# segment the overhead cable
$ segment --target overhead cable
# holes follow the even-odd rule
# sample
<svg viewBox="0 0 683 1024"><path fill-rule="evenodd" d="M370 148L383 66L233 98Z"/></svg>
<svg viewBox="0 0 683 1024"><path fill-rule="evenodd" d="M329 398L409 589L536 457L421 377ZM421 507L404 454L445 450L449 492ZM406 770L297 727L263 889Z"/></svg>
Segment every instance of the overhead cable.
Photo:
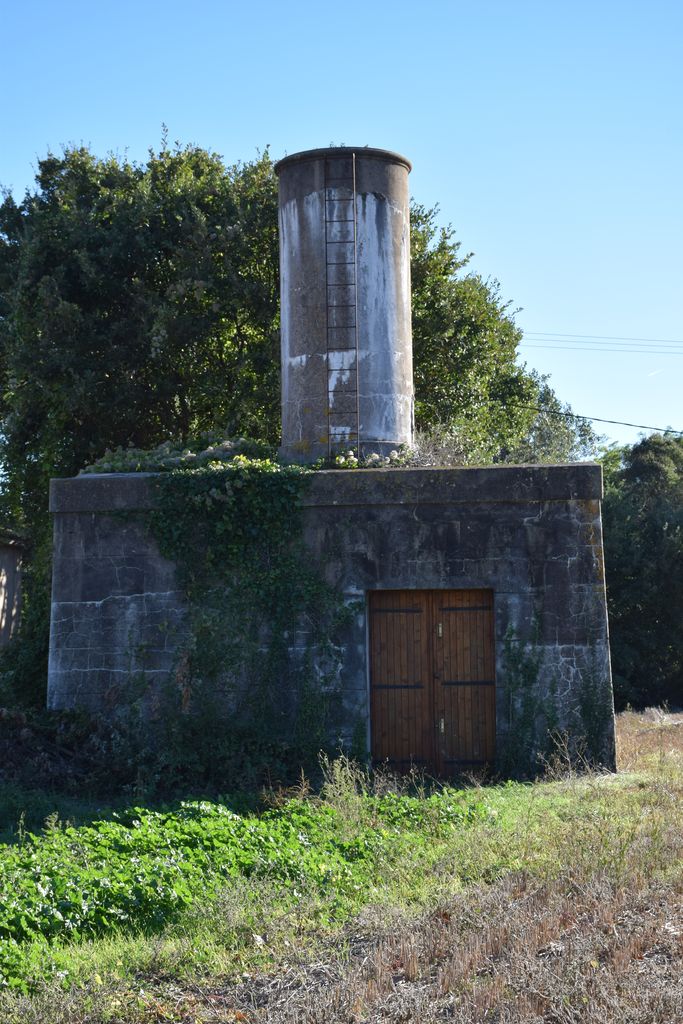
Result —
<svg viewBox="0 0 683 1024"><path fill-rule="evenodd" d="M669 339L634 337L612 336L577 334L551 332L535 332L526 330L523 332L526 336L543 337L564 338L571 339L576 338L590 340L625 341L634 342L644 342L660 344L664 344L683 345L683 339L675 340Z"/></svg>
<svg viewBox="0 0 683 1024"><path fill-rule="evenodd" d="M683 436L683 431L677 430L671 428L657 427L623 421L619 421L557 410L543 409L539 407L528 405L513 404L508 407L514 408L525 409L539 413L572 419L577 419L636 428L649 430L661 433L677 434ZM501 402L496 404L508 405L508 403Z"/></svg>

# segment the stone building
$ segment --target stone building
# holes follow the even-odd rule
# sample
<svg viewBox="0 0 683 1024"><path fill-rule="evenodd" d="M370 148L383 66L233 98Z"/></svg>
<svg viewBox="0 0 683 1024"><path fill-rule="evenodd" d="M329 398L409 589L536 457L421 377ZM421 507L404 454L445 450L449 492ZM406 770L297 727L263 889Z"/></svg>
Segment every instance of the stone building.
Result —
<svg viewBox="0 0 683 1024"><path fill-rule="evenodd" d="M502 466L477 468L326 470L315 473L303 502L304 543L351 610L340 637L338 685L342 711L336 729L347 742L361 733L374 760L405 769L413 763L444 777L492 764L503 771L530 772L556 732L567 735L570 745L606 767L614 767L614 730L600 513L601 467L587 463L558 466ZM412 397L407 160L393 153L365 148L316 150L288 157L275 167L280 177L282 315L283 455L305 462L344 449L383 454L412 439ZM154 684L173 673L188 608L173 565L161 557L152 536L128 514L149 509L156 499L149 474L104 475L52 481L51 506L56 521L48 699L50 707L101 710L122 680L134 673Z"/></svg>
<svg viewBox="0 0 683 1024"><path fill-rule="evenodd" d="M0 534L0 647L6 645L15 633L20 621L21 605L21 567L24 542L16 533L4 529Z"/></svg>

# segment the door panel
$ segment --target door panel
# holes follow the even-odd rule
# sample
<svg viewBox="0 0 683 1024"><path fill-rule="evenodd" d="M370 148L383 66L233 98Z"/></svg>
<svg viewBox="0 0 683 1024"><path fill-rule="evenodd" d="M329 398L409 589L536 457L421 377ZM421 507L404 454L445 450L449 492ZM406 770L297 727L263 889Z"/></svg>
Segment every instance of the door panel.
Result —
<svg viewBox="0 0 683 1024"><path fill-rule="evenodd" d="M428 594L417 591L384 591L371 593L370 610L371 720L372 724L372 757L378 761L390 761L398 767L431 763L434 756L431 723L431 663Z"/></svg>
<svg viewBox="0 0 683 1024"><path fill-rule="evenodd" d="M470 591L432 591L434 631L434 695L439 721L438 767L441 774L447 775L470 766L480 765L493 759L495 739L495 680L492 591Z"/></svg>
<svg viewBox="0 0 683 1024"><path fill-rule="evenodd" d="M416 763L444 777L494 760L495 750L495 650L493 624L493 593L489 590L445 591L377 591L369 594L372 757L377 761L388 761L400 770Z"/></svg>

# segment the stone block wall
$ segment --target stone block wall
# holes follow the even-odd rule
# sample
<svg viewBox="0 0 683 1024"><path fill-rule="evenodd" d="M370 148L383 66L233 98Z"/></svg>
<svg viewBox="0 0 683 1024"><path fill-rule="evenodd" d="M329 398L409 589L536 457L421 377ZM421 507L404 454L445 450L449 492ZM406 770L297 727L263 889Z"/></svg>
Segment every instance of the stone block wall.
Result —
<svg viewBox="0 0 683 1024"><path fill-rule="evenodd" d="M5 646L16 632L20 621L21 609L21 566L23 550L23 544L16 536L0 533L0 647Z"/></svg>
<svg viewBox="0 0 683 1024"><path fill-rule="evenodd" d="M134 514L151 509L152 491L148 474L112 474L51 481L51 507L54 513L53 572L48 690L48 707L55 709L81 708L100 713L115 705L134 677L142 676L148 681L163 681L174 668L178 650L185 632L186 607L183 594L176 586L174 566L160 556L155 543Z"/></svg>
<svg viewBox="0 0 683 1024"><path fill-rule="evenodd" d="M339 680L344 710L336 728L345 741L370 726L366 600L369 590L491 589L494 595L496 671L496 747L501 768L515 751L517 770L531 767L537 753L546 748L548 728L561 729L608 767L614 766L614 730L600 514L601 468L593 465L329 471L315 473L304 499L304 541L328 578L354 610L341 638ZM56 520L49 681L49 707L102 709L115 700L122 684L135 673L153 682L172 673L184 633L186 608L171 565L160 557L153 539L129 513L148 509L153 499L149 475L94 475L52 482L51 506Z"/></svg>

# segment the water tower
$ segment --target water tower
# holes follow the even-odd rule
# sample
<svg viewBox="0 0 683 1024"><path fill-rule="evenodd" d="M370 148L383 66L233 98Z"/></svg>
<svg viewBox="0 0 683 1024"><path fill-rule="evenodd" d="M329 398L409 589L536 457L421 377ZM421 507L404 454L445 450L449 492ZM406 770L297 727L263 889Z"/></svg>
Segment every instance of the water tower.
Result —
<svg viewBox="0 0 683 1024"><path fill-rule="evenodd" d="M378 148L344 148L315 149L286 157L274 166L279 178L281 293L283 455L298 461L312 461L342 450L385 453L413 440L413 406L408 175L412 165L404 157Z"/></svg>
<svg viewBox="0 0 683 1024"><path fill-rule="evenodd" d="M330 743L362 744L376 762L404 770L416 765L436 776L449 777L495 765L499 772L533 773L556 733L598 764L614 768L615 747L600 508L602 477L599 464L324 470L311 474L301 500L301 528L307 556L349 608L334 643L339 659L334 679L326 654L316 668L324 704L334 690L338 717L328 723ZM294 154L279 162L282 301L283 452L294 461L312 461L345 449L384 453L412 439L413 399L410 315L408 160L385 150L334 148ZM55 522L48 700L51 708L113 712L126 686L177 687L191 625L187 599L174 565L162 555L148 522L159 495L153 474L101 474L51 481L51 507ZM289 673L272 695L282 713L297 703L296 681ZM308 625L291 636L293 663L305 664L310 654Z"/></svg>

